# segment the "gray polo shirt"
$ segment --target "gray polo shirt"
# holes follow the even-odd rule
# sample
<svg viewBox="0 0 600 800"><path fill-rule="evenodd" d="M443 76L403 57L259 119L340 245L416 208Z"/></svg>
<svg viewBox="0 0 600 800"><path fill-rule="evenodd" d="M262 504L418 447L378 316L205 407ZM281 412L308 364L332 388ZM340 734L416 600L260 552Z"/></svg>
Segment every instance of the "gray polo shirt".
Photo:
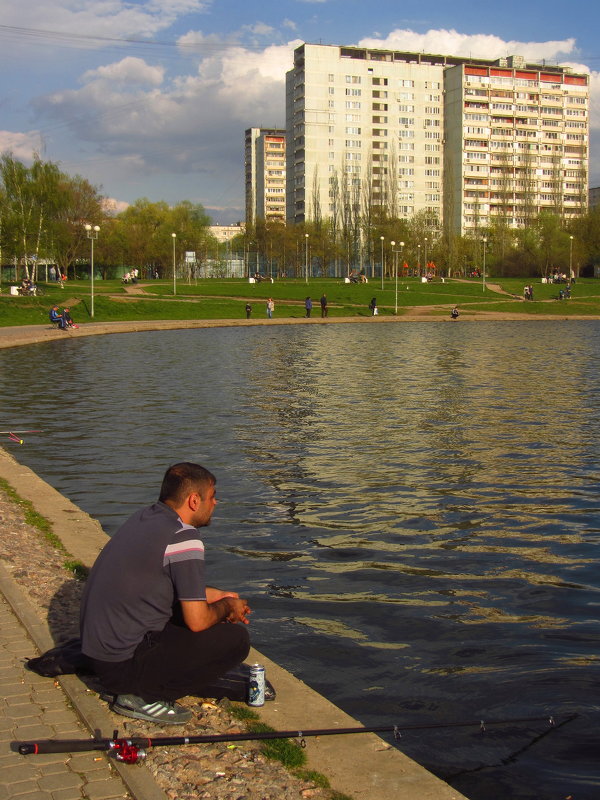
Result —
<svg viewBox="0 0 600 800"><path fill-rule="evenodd" d="M203 542L199 538L197 529L182 522L178 515L168 505L158 502L135 513L117 532L104 547L93 566L84 591L81 609L81 626L82 648L85 655L102 661L117 662L129 660L147 632L163 630L172 615L173 603L178 600L206 600Z"/></svg>

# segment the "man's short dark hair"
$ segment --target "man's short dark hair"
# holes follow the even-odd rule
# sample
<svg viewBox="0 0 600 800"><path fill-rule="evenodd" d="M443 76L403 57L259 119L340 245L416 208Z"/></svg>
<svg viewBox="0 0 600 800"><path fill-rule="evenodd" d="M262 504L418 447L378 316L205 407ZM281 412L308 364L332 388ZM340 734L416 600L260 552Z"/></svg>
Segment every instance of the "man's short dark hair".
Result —
<svg viewBox="0 0 600 800"><path fill-rule="evenodd" d="M198 492L203 498L206 491L216 484L216 478L211 472L200 465L189 462L183 462L172 465L168 468L164 476L160 491L159 500L172 505L179 506L184 502L187 496L193 492Z"/></svg>

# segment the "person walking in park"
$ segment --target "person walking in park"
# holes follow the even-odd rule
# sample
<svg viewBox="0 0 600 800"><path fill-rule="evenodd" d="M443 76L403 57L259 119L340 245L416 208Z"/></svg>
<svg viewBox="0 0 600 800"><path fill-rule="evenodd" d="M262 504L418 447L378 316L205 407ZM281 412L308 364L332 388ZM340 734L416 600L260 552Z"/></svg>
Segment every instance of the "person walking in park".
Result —
<svg viewBox="0 0 600 800"><path fill-rule="evenodd" d="M305 302L305 315L306 319L311 317L312 305L312 301L310 297L306 297Z"/></svg>
<svg viewBox="0 0 600 800"><path fill-rule="evenodd" d="M326 294L323 294L320 299L321 314L321 318L327 317L328 315L328 305L327 298Z"/></svg>
<svg viewBox="0 0 600 800"><path fill-rule="evenodd" d="M270 320L273 316L273 314L275 306L273 298L268 298L266 305L267 316Z"/></svg>
<svg viewBox="0 0 600 800"><path fill-rule="evenodd" d="M236 592L222 590L206 585L204 549L198 529L209 525L216 503L215 476L199 464L182 462L169 467L164 476L158 501L134 513L106 544L92 567L82 598L80 621L83 654L89 658L93 671L106 691L115 695L111 710L125 716L161 724L181 724L191 718L191 712L174 702L187 694L203 696L203 689L243 661L249 652L248 620L249 606Z"/></svg>

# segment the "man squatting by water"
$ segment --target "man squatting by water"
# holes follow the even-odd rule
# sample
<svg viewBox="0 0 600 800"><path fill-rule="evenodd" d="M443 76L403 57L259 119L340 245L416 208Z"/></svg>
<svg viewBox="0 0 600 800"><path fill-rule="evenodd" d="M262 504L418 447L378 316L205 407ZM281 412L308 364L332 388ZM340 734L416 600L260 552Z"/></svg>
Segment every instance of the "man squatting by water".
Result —
<svg viewBox="0 0 600 800"><path fill-rule="evenodd" d="M82 652L91 659L92 667L105 689L117 696L111 709L126 716L162 723L180 724L191 718L191 712L174 702L182 696L203 694L203 689L244 660L249 650L248 622L249 606L237 593L205 586L204 548L197 529L209 525L216 504L215 477L200 465L184 462L173 465L166 471L157 502L134 513L108 542L96 560L86 584L81 607Z"/></svg>

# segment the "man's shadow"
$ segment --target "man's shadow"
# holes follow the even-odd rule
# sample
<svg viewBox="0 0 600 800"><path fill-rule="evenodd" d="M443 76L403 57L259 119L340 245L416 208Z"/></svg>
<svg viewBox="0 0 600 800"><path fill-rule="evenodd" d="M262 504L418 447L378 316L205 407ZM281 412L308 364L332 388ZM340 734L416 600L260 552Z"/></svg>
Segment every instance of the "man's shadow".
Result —
<svg viewBox="0 0 600 800"><path fill-rule="evenodd" d="M46 677L53 678L68 674L76 674L87 688L100 694L106 694L105 690L92 673L88 659L81 651L79 615L82 594L86 583L74 577L64 582L50 599L47 615L47 622L54 647L39 656L28 660L26 666L33 671Z"/></svg>

